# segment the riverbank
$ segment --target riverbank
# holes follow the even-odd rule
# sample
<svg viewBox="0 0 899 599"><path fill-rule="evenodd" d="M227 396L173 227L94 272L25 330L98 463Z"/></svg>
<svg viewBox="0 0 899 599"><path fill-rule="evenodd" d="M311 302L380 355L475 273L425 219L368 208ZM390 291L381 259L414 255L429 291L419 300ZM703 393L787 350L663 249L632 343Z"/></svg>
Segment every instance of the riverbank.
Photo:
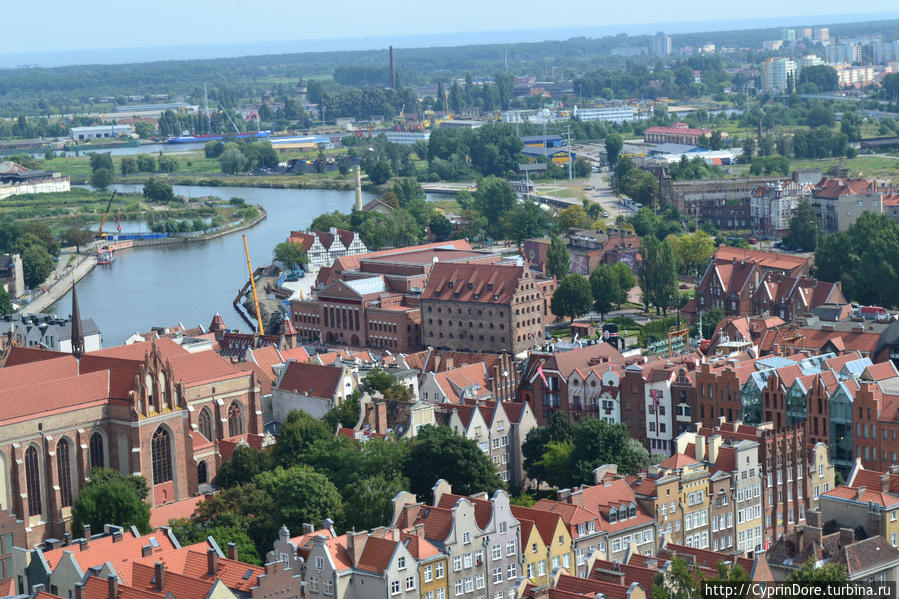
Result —
<svg viewBox="0 0 899 599"><path fill-rule="evenodd" d="M97 264L95 254L80 255L80 260L73 266L68 264L60 275L53 274L58 277L53 284L43 293L35 298L19 311L24 315L44 312L49 307L60 299L70 290L72 283L81 279L91 271Z"/></svg>
<svg viewBox="0 0 899 599"><path fill-rule="evenodd" d="M239 176L233 177L217 175L213 177L207 176L190 177L186 176L170 176L166 179L172 185L208 187L230 187L272 189L300 189L336 191L351 191L355 189L354 181L348 180L322 179L287 176ZM160 176L159 174L149 174L141 176L118 177L114 183L128 185L135 185L144 184L149 177ZM71 185L89 185L89 180L85 177L71 177ZM376 194L381 193L381 188L371 184L363 184L363 190Z"/></svg>
<svg viewBox="0 0 899 599"><path fill-rule="evenodd" d="M19 311L23 314L32 314L42 312L62 298L70 290L72 282L76 282L89 273L97 264L96 256L92 254L81 255L80 260L74 265L67 265L60 273L54 272L50 277L56 277L52 285L46 288L45 292L35 298ZM145 240L134 240L132 247L142 247L158 245L172 245L176 244L212 240L246 230L253 227L267 218L267 211L260 206L255 206L259 211L258 215L249 221L236 225L230 224L215 231L206 234L194 236L179 236ZM107 242L97 242L97 246ZM96 247L92 246L90 251Z"/></svg>

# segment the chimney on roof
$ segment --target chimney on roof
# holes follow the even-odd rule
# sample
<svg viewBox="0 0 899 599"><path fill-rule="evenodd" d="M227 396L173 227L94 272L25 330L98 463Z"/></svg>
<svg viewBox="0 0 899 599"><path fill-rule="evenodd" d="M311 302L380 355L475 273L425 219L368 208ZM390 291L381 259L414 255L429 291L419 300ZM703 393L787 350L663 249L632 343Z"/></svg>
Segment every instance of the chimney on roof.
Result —
<svg viewBox="0 0 899 599"><path fill-rule="evenodd" d="M703 435L697 433L695 444L695 459L701 461L705 460L706 452L706 437Z"/></svg>
<svg viewBox="0 0 899 599"><path fill-rule="evenodd" d="M214 576L216 574L218 567L217 561L218 557L217 551L214 548L210 547L207 550L207 572L210 576Z"/></svg>
<svg viewBox="0 0 899 599"><path fill-rule="evenodd" d="M89 541L91 537L91 527L88 523L83 526L83 533L82 550L87 549L89 545Z"/></svg>
<svg viewBox="0 0 899 599"><path fill-rule="evenodd" d="M74 584L74 599L83 599L83 584L80 582L78 582Z"/></svg>
<svg viewBox="0 0 899 599"><path fill-rule="evenodd" d="M238 549L236 544L230 541L227 545L227 557L229 560L238 561Z"/></svg>
<svg viewBox="0 0 899 599"><path fill-rule="evenodd" d="M107 579L108 587L108 599L117 599L118 595L118 579L116 574L109 574Z"/></svg>
<svg viewBox="0 0 899 599"><path fill-rule="evenodd" d="M152 546L148 544L143 546L142 545L141 552L142 557L149 557L152 553Z"/></svg>
<svg viewBox="0 0 899 599"><path fill-rule="evenodd" d="M414 526L414 534L420 538L424 539L425 537L425 528L424 524L420 523Z"/></svg>
<svg viewBox="0 0 899 599"><path fill-rule="evenodd" d="M889 492L890 482L890 473L888 472L881 475L881 493L885 493Z"/></svg>
<svg viewBox="0 0 899 599"><path fill-rule="evenodd" d="M121 528L117 528L112 531L112 542L115 543L121 542L123 538L123 533Z"/></svg>
<svg viewBox="0 0 899 599"><path fill-rule="evenodd" d="M302 528L302 533L305 534L309 534L313 532L314 532L314 527L312 524L308 523L303 523Z"/></svg>
<svg viewBox="0 0 899 599"><path fill-rule="evenodd" d="M368 535L367 531L357 532L351 532L346 532L346 549L353 567L356 567L362 554L367 541Z"/></svg>
<svg viewBox="0 0 899 599"><path fill-rule="evenodd" d="M722 438L720 434L716 434L711 436L707 438L708 452L708 462L713 463L717 461L719 450L723 442Z"/></svg>
<svg viewBox="0 0 899 599"><path fill-rule="evenodd" d="M155 588L159 591L163 590L165 586L165 570L164 563L160 561L156 561L154 564L155 579Z"/></svg>
<svg viewBox="0 0 899 599"><path fill-rule="evenodd" d="M867 491L866 486L858 486L860 487L856 487L856 499L861 499L861 498L864 494Z"/></svg>

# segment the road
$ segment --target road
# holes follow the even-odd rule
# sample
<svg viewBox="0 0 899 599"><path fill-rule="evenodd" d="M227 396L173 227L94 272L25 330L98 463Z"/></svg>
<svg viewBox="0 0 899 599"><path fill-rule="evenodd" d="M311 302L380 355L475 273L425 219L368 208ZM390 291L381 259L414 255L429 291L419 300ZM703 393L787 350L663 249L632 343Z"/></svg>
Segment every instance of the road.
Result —
<svg viewBox="0 0 899 599"><path fill-rule="evenodd" d="M590 183L594 190L587 195L591 201L599 203L608 215L607 221L614 223L619 215L627 217L633 214L634 210L619 203L618 199L608 181L609 173L594 170L590 177ZM577 148L579 154L594 164L598 164L599 160L598 146L584 145Z"/></svg>

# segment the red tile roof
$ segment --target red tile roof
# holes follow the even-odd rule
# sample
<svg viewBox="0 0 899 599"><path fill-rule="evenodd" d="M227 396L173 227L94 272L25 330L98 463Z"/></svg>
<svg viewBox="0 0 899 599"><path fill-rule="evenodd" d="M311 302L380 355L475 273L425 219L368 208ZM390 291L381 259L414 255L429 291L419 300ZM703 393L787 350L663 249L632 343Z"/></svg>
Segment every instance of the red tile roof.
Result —
<svg viewBox="0 0 899 599"><path fill-rule="evenodd" d="M369 534L362 552L356 565L357 569L375 573L382 574L387 568L393 555L397 548L398 542L392 539L382 538Z"/></svg>
<svg viewBox="0 0 899 599"><path fill-rule="evenodd" d="M299 362L307 362L311 359L308 353L302 346L296 348L280 350L280 354L284 362L291 360Z"/></svg>
<svg viewBox="0 0 899 599"><path fill-rule="evenodd" d="M109 535L104 537L90 540L87 548L82 550L78 544L43 552L43 556L52 570L59 564L65 552L71 552L73 556L83 571L95 566L101 566L108 562L112 564L118 573L120 565L131 562L142 557L142 548L148 545L152 547L152 557L155 558L177 548L165 532L159 531L136 537L129 531L125 531L122 538L119 542L113 542L113 537Z"/></svg>
<svg viewBox="0 0 899 599"><path fill-rule="evenodd" d="M195 551L188 551L186 557L184 567L181 573L188 577L213 583L218 578L230 589L241 592L249 593L251 588L258 585L259 576L265 573L264 568L239 561L218 557L216 570L213 575L209 575L208 558L205 552Z"/></svg>
<svg viewBox="0 0 899 599"><path fill-rule="evenodd" d="M484 399L491 395L486 367L482 361L434 374L435 381L446 396L449 403L461 403L463 398L457 392L465 388L473 389L473 386L477 385L473 399ZM485 416L485 421L489 421Z"/></svg>
<svg viewBox="0 0 899 599"><path fill-rule="evenodd" d="M164 595L171 593L179 599L207 599L215 583L214 581L199 579L167 570L165 572L163 589L159 590L155 581L155 568L153 564L147 564L139 562L132 562L130 586L137 590Z"/></svg>
<svg viewBox="0 0 899 599"><path fill-rule="evenodd" d="M146 355L150 353L155 345L164 360L178 356L188 355L190 353L172 340L167 338L162 339L150 340L131 344L112 347L90 352L85 355L117 358L140 361L144 361Z"/></svg>
<svg viewBox="0 0 899 599"><path fill-rule="evenodd" d="M567 526L571 527L583 523L600 520L599 514L595 512L580 506L546 499L542 499L533 505L533 509L542 510L560 515Z"/></svg>
<svg viewBox="0 0 899 599"><path fill-rule="evenodd" d="M873 193L876 186L876 182L861 178L834 178L825 176L812 190L812 194L814 198L835 199L843 195L857 195Z"/></svg>
<svg viewBox="0 0 899 599"><path fill-rule="evenodd" d="M214 352L206 351L173 357L169 359L175 379L183 383L186 387L190 387L217 381L233 379L242 377L246 374L237 368L229 361Z"/></svg>
<svg viewBox="0 0 899 599"><path fill-rule="evenodd" d="M9 389L60 378L75 376L79 374L78 360L73 355L66 355L54 356L55 352L47 352L47 359L29 362L24 362L17 365L7 363L5 367L0 369L0 389Z"/></svg>
<svg viewBox="0 0 899 599"><path fill-rule="evenodd" d="M408 525L424 524L426 538L441 542L445 541L449 535L453 523L452 512L448 509L438 507L422 506L418 512L415 521Z"/></svg>
<svg viewBox="0 0 899 599"><path fill-rule="evenodd" d="M671 456L659 464L660 467L668 469L678 469L693 464L699 463L697 460L690 456L682 453L678 453Z"/></svg>
<svg viewBox="0 0 899 599"><path fill-rule="evenodd" d="M558 579L555 586L558 590L585 596L592 598L600 594L604 595L609 599L627 599L628 595L628 587L602 581L587 579L565 574L561 574Z"/></svg>
<svg viewBox="0 0 899 599"><path fill-rule="evenodd" d="M873 503L885 507L891 507L899 505L899 497L895 497L880 491L879 480L877 485L874 489L866 488L863 494L859 494L859 488L844 486L837 487L823 494L823 496L862 502L863 503Z"/></svg>
<svg viewBox="0 0 899 599"><path fill-rule="evenodd" d="M29 386L0 390L0 420L10 422L22 417L48 413L61 409L83 408L93 404L107 403L109 394L109 371L98 372L34 383Z"/></svg>
<svg viewBox="0 0 899 599"><path fill-rule="evenodd" d="M522 523L527 522L531 522L536 528L543 542L548 546L554 542L556 532L561 516L556 513L514 505L510 505L511 511L514 517ZM522 539L526 538L523 530L522 532Z"/></svg>
<svg viewBox="0 0 899 599"><path fill-rule="evenodd" d="M109 599L108 581L97 576L89 576L85 582L83 588L83 599ZM121 582L118 586L118 599L159 599L161 594L141 589L134 589Z"/></svg>
<svg viewBox="0 0 899 599"><path fill-rule="evenodd" d="M518 288L520 279L525 275L524 267L490 264L442 263L437 262L432 269L426 286L421 297L421 301L434 300L492 304L510 304Z"/></svg>
<svg viewBox="0 0 899 599"><path fill-rule="evenodd" d="M406 549L419 561L432 557L441 553L439 549L424 538L418 536L418 535L405 532L401 532L401 538L406 544Z"/></svg>
<svg viewBox="0 0 899 599"><path fill-rule="evenodd" d="M29 363L43 361L59 357L63 357L71 355L63 352L59 352L33 347L12 346L10 350L3 367L9 367Z"/></svg>
<svg viewBox="0 0 899 599"><path fill-rule="evenodd" d="M806 269L811 259L802 256L733 247L723 245L718 247L714 254L714 260L721 262L750 262L756 264L765 269L773 269L793 274Z"/></svg>
<svg viewBox="0 0 899 599"><path fill-rule="evenodd" d="M188 518L192 515L198 504L207 498L204 494L174 502L153 507L150 511L150 526L155 529L161 526L167 526L172 519L184 519Z"/></svg>
<svg viewBox="0 0 899 599"><path fill-rule="evenodd" d="M459 501L465 499L474 505L476 523L482 530L486 529L490 521L493 509L492 503L489 500L477 499L449 493L442 494L438 506L447 509L451 509L456 506Z"/></svg>
<svg viewBox="0 0 899 599"><path fill-rule="evenodd" d="M278 389L299 394L307 394L313 397L331 399L337 391L343 371L340 367L298 362L290 362L286 367L277 385Z"/></svg>

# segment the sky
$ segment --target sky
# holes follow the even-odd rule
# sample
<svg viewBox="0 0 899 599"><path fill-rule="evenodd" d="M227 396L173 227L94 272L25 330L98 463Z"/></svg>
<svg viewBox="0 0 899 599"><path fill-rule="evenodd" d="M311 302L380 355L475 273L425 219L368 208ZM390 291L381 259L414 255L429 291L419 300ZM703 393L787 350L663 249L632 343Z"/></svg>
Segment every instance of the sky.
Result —
<svg viewBox="0 0 899 599"><path fill-rule="evenodd" d="M865 0L857 15L846 15L851 6L843 0L753 0L749 1L701 0L643 0L639 3L617 1L571 0L559 3L531 0L454 0L450 2L422 2L418 0L332 0L328 1L266 0L262 3L230 0L80 0L44 0L40 2L15 2L15 17L1 28L0 56L20 55L23 59L53 55L60 61L60 53L95 49L136 48L146 60L186 57L196 52L152 52L152 48L184 48L203 45L237 46L260 42L260 52L273 49L281 52L324 49L383 47L386 39L397 38L400 46L420 45L435 33L435 45L449 45L453 41L444 34L494 32L491 36L458 37L459 43L521 41L520 36L503 36L501 31L540 30L541 39L553 39L551 29L559 28L557 39L579 34L640 33L661 29L677 32L707 30L710 21L755 20L756 26L774 26L781 17L785 25L822 23L822 16L855 17L842 20L866 20L864 16L876 14L899 16L897 0ZM733 23L727 28L749 28L755 25L748 21L744 27ZM344 45L321 40L355 40ZM120 62L114 54L107 61ZM13 0L0 0L1 5Z"/></svg>

